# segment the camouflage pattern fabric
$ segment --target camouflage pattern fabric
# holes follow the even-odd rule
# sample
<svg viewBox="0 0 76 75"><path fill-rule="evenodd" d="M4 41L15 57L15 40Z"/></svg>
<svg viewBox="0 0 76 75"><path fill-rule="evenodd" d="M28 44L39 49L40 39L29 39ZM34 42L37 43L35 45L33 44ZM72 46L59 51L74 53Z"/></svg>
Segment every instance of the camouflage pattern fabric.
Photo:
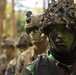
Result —
<svg viewBox="0 0 76 75"><path fill-rule="evenodd" d="M24 67L29 65L37 58L39 54L36 53L36 48L37 50L36 46L32 46L30 47L24 52L19 56L16 67L16 75L20 75L21 72ZM45 52L46 53L47 53L48 49L48 46Z"/></svg>
<svg viewBox="0 0 76 75"><path fill-rule="evenodd" d="M49 56L48 54L48 58L53 61L55 61L53 62L57 64L56 65L58 69L58 70L60 73L60 75L76 75L76 61L72 64L74 65L66 66L68 65L64 65L60 63L50 54ZM34 75L34 65L36 60L34 61L29 65L24 67L21 72L20 75ZM71 69L71 67L72 67L72 68ZM71 72L70 73L70 71L71 71Z"/></svg>
<svg viewBox="0 0 76 75"><path fill-rule="evenodd" d="M5 72L8 64L16 55L15 56L15 52L14 48L15 50L14 44L14 40L10 38L6 38L8 37L4 38L3 39L1 45L1 47L3 51L3 53L0 57L0 75L5 75Z"/></svg>
<svg viewBox="0 0 76 75"><path fill-rule="evenodd" d="M10 46L14 47L14 43L15 41L13 39L9 38L5 38L2 40L1 47L2 48L4 48L6 46Z"/></svg>
<svg viewBox="0 0 76 75"><path fill-rule="evenodd" d="M25 51L22 53L21 54L18 58L16 68L16 75L20 75L19 74L23 68L24 65L28 65L29 64L36 59L38 55L35 51L35 50L34 46L29 47L26 51Z"/></svg>
<svg viewBox="0 0 76 75"><path fill-rule="evenodd" d="M8 61L7 63L7 56L4 54L3 53L0 57L0 75L4 75L5 73L5 72L7 65Z"/></svg>
<svg viewBox="0 0 76 75"><path fill-rule="evenodd" d="M8 65L6 70L5 75L15 75L15 67L17 63L17 58L19 57L15 57L14 59L10 61Z"/></svg>

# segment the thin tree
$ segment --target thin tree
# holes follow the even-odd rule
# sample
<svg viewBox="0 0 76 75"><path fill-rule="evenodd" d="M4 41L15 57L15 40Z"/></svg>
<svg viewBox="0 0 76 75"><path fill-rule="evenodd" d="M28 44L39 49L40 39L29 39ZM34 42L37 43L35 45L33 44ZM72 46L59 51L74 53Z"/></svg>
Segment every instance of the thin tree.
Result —
<svg viewBox="0 0 76 75"><path fill-rule="evenodd" d="M3 23L5 16L5 10L6 4L6 0L0 0L0 44L2 40L3 28ZM0 52L1 54L1 49Z"/></svg>
<svg viewBox="0 0 76 75"><path fill-rule="evenodd" d="M43 14L45 10L45 0L43 0Z"/></svg>
<svg viewBox="0 0 76 75"><path fill-rule="evenodd" d="M11 30L11 34L12 38L16 38L17 33L16 22L15 12L14 7L14 0L12 0L12 17L11 15L12 21Z"/></svg>

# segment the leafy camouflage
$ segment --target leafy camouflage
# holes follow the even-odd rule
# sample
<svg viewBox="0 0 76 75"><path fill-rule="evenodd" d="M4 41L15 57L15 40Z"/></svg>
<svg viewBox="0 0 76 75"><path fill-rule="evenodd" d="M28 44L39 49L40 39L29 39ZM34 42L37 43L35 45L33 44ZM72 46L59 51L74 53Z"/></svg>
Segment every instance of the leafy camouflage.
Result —
<svg viewBox="0 0 76 75"><path fill-rule="evenodd" d="M69 29L68 28L73 28L73 27L76 27L76 4L73 3L73 0L58 0L51 3L49 3L48 8L45 11L44 17L43 20L41 21L41 30L44 30L45 31L47 29L47 30L49 29L49 30L53 30L56 27L56 25L60 24L60 25L62 24L62 25L65 25L65 28ZM49 31L47 31L48 33ZM45 28L46 28L46 29ZM48 28L48 29L47 28ZM50 28L50 29L49 28Z"/></svg>

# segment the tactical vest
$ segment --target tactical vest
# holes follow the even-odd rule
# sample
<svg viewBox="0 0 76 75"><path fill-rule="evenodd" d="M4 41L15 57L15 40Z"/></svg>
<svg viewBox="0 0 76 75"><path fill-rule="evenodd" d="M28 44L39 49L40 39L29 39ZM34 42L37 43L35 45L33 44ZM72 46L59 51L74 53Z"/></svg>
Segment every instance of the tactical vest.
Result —
<svg viewBox="0 0 76 75"><path fill-rule="evenodd" d="M52 75L58 75L57 72L58 71L59 75L76 75L76 61L73 66L69 65L68 67L67 65L60 63L58 61L55 60L55 58L51 54L49 55L47 54L47 58L54 62L56 65L57 68L58 68L58 70L54 68L52 70L49 71L53 71L52 73L55 72L54 74L52 74ZM26 68L31 72L32 75L37 75L35 74L36 72L34 72L35 71L34 69L34 67L36 68L35 65L36 62L32 63L33 64ZM42 75L46 75L46 74L42 74ZM44 68L43 70L45 70ZM74 70L72 71L72 69ZM57 70L57 71L55 71L55 70ZM52 64L51 65L52 66ZM55 67L55 66L54 66ZM47 70L47 69L46 69ZM55 70L54 70L55 69ZM36 71L37 71L37 70ZM37 74L38 75L38 74ZM51 74L50 75L51 75Z"/></svg>

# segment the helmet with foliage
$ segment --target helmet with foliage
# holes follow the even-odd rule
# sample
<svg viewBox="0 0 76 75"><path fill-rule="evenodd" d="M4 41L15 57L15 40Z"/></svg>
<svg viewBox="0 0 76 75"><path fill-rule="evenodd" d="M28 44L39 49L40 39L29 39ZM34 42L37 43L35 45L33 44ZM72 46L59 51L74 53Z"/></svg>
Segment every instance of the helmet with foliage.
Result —
<svg viewBox="0 0 76 75"><path fill-rule="evenodd" d="M71 29L72 30L74 28L76 28L76 4L73 3L73 0L58 0L56 1L55 1L51 3L48 4L48 7L45 11L44 17L41 22L41 28L42 30L48 27L49 30L54 30L52 29L56 28L57 25L63 25L67 30ZM48 30L47 34L49 32Z"/></svg>
<svg viewBox="0 0 76 75"><path fill-rule="evenodd" d="M14 43L15 43L13 39L8 37L4 38L3 38L1 45L1 48L5 48L7 46L14 47Z"/></svg>
<svg viewBox="0 0 76 75"><path fill-rule="evenodd" d="M53 34L51 35L55 36L54 33L55 31L58 32L64 31L67 30L69 32L73 32L74 36L75 35L76 27L76 3L75 5L72 1L66 0L60 0L50 3L48 9L46 9L44 16L41 22L39 23L41 23L41 27L40 28L44 33L48 35L49 34ZM56 33L56 37L57 36L59 35Z"/></svg>
<svg viewBox="0 0 76 75"><path fill-rule="evenodd" d="M31 46L32 45L30 39L29 35L26 33L22 33L18 38L15 44L16 47L19 47L26 44L27 45Z"/></svg>
<svg viewBox="0 0 76 75"><path fill-rule="evenodd" d="M47 33L47 35L49 39L49 41L53 47L52 48L51 50L50 50L54 57L55 57L61 62L64 64L69 64L73 63L76 59L76 4L74 4L73 0L59 0L49 3L48 7L45 11L44 17L43 18L40 23L41 25L40 24L40 28L46 35ZM57 58L60 57L62 58Z"/></svg>
<svg viewBox="0 0 76 75"><path fill-rule="evenodd" d="M45 11L45 13L43 18L41 22L41 26L40 28L46 35L47 33L47 35L49 39L49 41L53 47L52 47L50 51L55 58L60 62L64 64L66 64L71 65L76 59L76 4L74 4L73 0L59 0L49 3L48 7Z"/></svg>

